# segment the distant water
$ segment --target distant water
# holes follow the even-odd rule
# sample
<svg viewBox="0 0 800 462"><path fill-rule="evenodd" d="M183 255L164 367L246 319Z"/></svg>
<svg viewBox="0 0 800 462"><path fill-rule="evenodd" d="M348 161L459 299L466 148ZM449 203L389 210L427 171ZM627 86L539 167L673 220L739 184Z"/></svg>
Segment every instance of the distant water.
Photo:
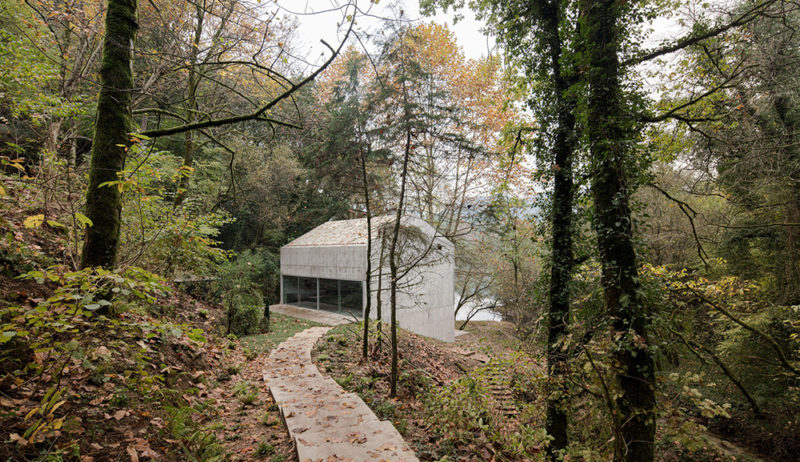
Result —
<svg viewBox="0 0 800 462"><path fill-rule="evenodd" d="M485 310L478 313L473 317L472 316L471 321L502 321L502 316L494 311L489 310ZM456 317L456 320L466 320L468 312L462 309Z"/></svg>
<svg viewBox="0 0 800 462"><path fill-rule="evenodd" d="M471 320L478 321L502 321L502 317L500 314L490 310L483 310L476 314ZM460 310L455 319L463 321L467 319L468 315L475 306L473 303L467 302ZM455 298L456 302L459 298L459 294L455 292Z"/></svg>

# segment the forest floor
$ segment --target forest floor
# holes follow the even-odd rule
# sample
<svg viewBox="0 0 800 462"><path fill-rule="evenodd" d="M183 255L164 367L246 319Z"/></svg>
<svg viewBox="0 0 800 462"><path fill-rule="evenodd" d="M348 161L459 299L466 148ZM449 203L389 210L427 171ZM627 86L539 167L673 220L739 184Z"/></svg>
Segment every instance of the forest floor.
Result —
<svg viewBox="0 0 800 462"><path fill-rule="evenodd" d="M165 460L264 460L275 462L296 460L293 447L262 378L264 363L273 346L316 323L274 314L270 332L238 339L222 335L223 308L175 290L146 311L128 311L97 320L96 333L75 336L72 357L67 359L60 375L51 368L35 373L8 369L11 363L3 364L0 373L0 460L29 461L78 460L82 462ZM34 305L52 294L52 286L0 276L0 292L3 305ZM29 351L30 357L18 359L47 365L51 359ZM202 341L194 341L185 334L196 328L202 329Z"/></svg>
<svg viewBox="0 0 800 462"><path fill-rule="evenodd" d="M399 330L400 375L398 397L389 399L390 351L386 335L379 349L373 332L369 362L361 361L361 325L355 324L334 327L315 346L312 357L322 373L331 375L345 390L357 393L380 418L390 420L422 461L543 460L544 397L540 385L546 371L542 360L525 355L511 323L483 321L470 323L466 328L470 333L449 344ZM709 432L704 438L707 443L690 454L685 449L665 447L658 457L662 461L760 461L769 460Z"/></svg>
<svg viewBox="0 0 800 462"><path fill-rule="evenodd" d="M450 460L491 460L498 452L496 445L480 434L465 444L456 444L440 436L439 423L426 418L424 394L435 388L445 387L464 377L466 372L483 366L493 357L508 357L516 354L512 324L503 322L476 322L468 327L473 333L461 336L452 345L399 330L399 352L401 363L400 392L397 399L389 398L388 378L390 371L388 337L384 335L382 344L379 348L373 336L370 362L361 362L360 324L337 326L321 339L312 352L312 356L321 371L332 376L345 390L357 393L380 418L390 420L421 460L438 460L448 456ZM494 403L502 413L502 403Z"/></svg>

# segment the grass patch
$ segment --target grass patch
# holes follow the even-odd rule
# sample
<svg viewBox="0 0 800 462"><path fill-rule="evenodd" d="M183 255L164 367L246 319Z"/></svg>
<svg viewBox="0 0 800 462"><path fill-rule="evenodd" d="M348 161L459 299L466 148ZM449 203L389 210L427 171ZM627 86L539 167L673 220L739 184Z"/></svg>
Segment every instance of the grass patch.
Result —
<svg viewBox="0 0 800 462"><path fill-rule="evenodd" d="M261 457L269 456L275 454L276 451L274 446L272 444L265 442L261 442L255 452L255 455Z"/></svg>
<svg viewBox="0 0 800 462"><path fill-rule="evenodd" d="M243 347L251 351L259 354L268 353L276 346L285 340L299 332L311 327L321 326L321 324L311 321L299 319L275 313L271 314L270 332L266 333L246 336L240 339Z"/></svg>
<svg viewBox="0 0 800 462"><path fill-rule="evenodd" d="M259 395L258 388L252 383L248 381L239 381L233 388L233 393L240 402L245 406L251 405L255 403Z"/></svg>

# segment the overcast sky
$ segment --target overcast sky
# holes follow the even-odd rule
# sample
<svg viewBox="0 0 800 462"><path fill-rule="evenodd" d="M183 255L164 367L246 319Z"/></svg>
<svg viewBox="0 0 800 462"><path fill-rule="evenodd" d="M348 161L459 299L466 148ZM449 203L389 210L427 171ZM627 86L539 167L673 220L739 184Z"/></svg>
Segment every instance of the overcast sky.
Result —
<svg viewBox="0 0 800 462"><path fill-rule="evenodd" d="M384 19L398 19L413 22L422 21L444 23L453 31L459 44L468 58L478 58L486 55L493 49L494 40L482 32L484 24L476 20L471 10L465 9L459 12L465 17L456 23L454 19L455 15L452 10L447 13L439 13L431 18L422 16L419 12L418 0L382 0L375 6L368 0L357 0L361 12L358 16L356 29L361 37L365 38L379 31ZM335 47L344 35L344 28L338 25L345 22L342 6L346 0L277 0L277 4L281 9L284 17L297 19L299 25L298 34L300 45L297 52L313 62L320 62L321 54L328 51L319 41L323 39ZM660 18L654 24L655 31L649 38L647 46L654 46L662 40L679 36L681 29L674 20ZM721 4L727 0L713 0L711 4Z"/></svg>
<svg viewBox="0 0 800 462"><path fill-rule="evenodd" d="M413 23L422 21L444 23L453 31L458 43L468 58L478 58L494 51L494 40L482 32L484 24L476 20L474 14L467 8L458 12L465 17L455 23L455 14L452 10L447 13L439 13L433 17L423 17L419 11L418 0L380 0L376 6L368 0L357 0L360 11L355 29L370 53L376 51L374 43L368 38L380 31L386 19L396 19ZM343 37L347 27L341 25L347 22L344 15L352 13L352 7L346 13L342 6L348 0L273 0L280 7L283 18L298 22L297 39L293 41L297 57L305 60L314 66L319 64L331 54L319 39L324 40L335 48ZM671 41L685 34L687 29L679 26L676 18L661 17L653 23L653 33L648 35L644 48L655 48L663 41ZM660 83L664 83L663 65L653 62L646 65L642 70L647 71L640 76L645 91L656 97ZM681 15L701 16L708 12L707 8L724 8L733 0L712 0L708 2L690 2ZM668 64L676 55L665 56ZM353 45L362 46L358 41L352 40Z"/></svg>
<svg viewBox="0 0 800 462"><path fill-rule="evenodd" d="M430 19L419 14L418 0L395 1L383 0L374 6L367 0L358 0L359 7L368 15L359 14L356 29L363 38L379 31L384 18L389 19L401 18L406 21L416 22L421 21L444 23L453 31L467 58L477 58L487 55L495 42L480 31L483 25L476 20L473 13L466 9L461 12L465 18L454 24L454 15L452 11L447 14L440 13ZM321 53L328 50L318 40L323 39L334 47L339 43L345 32L344 28L337 27L338 23L344 22L341 5L346 2L335 0L278 0L277 4L282 8L284 16L296 18L299 24L298 36L307 59L318 62Z"/></svg>

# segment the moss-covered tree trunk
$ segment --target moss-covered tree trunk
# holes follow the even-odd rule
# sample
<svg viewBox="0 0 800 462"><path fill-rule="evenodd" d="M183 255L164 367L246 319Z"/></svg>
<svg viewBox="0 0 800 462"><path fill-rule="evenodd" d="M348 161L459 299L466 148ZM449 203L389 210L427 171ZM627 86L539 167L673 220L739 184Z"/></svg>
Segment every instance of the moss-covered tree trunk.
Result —
<svg viewBox="0 0 800 462"><path fill-rule="evenodd" d="M554 390L548 395L546 414L546 432L553 438L548 447L548 455L551 460L558 460L568 444L568 399L564 384L567 371L568 359L563 343L570 320L570 287L573 263L572 226L573 183L572 164L575 145L576 101L571 92L571 77L565 76L560 30L561 22L561 7L558 0L545 1L539 0L538 7L544 46L550 60L549 64L555 96L556 124L552 149L553 159L554 188L552 202L552 263L549 293L547 355L548 371Z"/></svg>
<svg viewBox="0 0 800 462"><path fill-rule="evenodd" d="M93 224L87 227L81 262L82 267L96 266L113 267L116 261L121 222L121 193L117 187L99 186L104 183L118 180L118 173L124 169L128 146L130 146L131 120L131 106L133 87L133 49L138 27L137 20L137 0L108 0L108 7L100 77L101 88L98 99L97 114L94 131L86 206L86 214Z"/></svg>
<svg viewBox="0 0 800 462"><path fill-rule="evenodd" d="M647 339L647 313L638 294L638 277L636 253L633 242L629 192L626 182L626 165L635 133L629 116L623 110L623 92L621 87L619 57L621 19L627 6L618 0L585 0L583 5L586 31L584 37L588 60L587 134L590 145L592 172L592 191L595 209L595 225L602 268L602 283L606 310L611 319L617 344L614 350L620 394L616 400L618 432L615 442L615 461L648 462L654 460L655 402L654 363Z"/></svg>

